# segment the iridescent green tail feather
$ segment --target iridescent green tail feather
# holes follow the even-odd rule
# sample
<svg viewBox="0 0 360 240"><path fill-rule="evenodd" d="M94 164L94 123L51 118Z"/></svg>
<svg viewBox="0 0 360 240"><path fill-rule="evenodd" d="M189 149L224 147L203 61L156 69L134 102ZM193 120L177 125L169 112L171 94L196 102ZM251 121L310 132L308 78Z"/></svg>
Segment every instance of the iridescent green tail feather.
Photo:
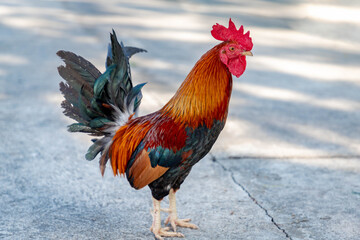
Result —
<svg viewBox="0 0 360 240"><path fill-rule="evenodd" d="M106 147L110 145L111 140L117 129L127 121L129 116L136 112L140 104L142 96L141 89L145 84L140 84L133 87L130 69L129 59L133 54L146 51L142 49L133 47L126 47L117 41L115 32L110 34L111 42L109 45L108 55L106 59L106 70L103 74L92 64L80 56L68 51L58 51L57 54L65 62L65 66L58 66L59 75L66 81L60 83L60 89L65 99L61 105L64 110L64 114L78 122L68 126L69 132L83 132L95 136L104 136L100 139L94 139L93 144L89 149L85 159L93 160L99 152L107 151ZM103 156L106 164L107 156Z"/></svg>

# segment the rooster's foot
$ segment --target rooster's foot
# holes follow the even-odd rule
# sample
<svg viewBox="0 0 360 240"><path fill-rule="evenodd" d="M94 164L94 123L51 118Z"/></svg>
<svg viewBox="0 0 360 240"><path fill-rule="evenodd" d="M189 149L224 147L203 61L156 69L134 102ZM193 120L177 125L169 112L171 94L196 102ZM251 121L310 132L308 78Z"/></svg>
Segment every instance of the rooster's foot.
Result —
<svg viewBox="0 0 360 240"><path fill-rule="evenodd" d="M163 240L163 237L184 237L184 235L175 231L173 232L169 232L170 228L169 227L161 228L160 213L160 201L157 200L153 198L154 209L151 213L153 217L153 223L151 227L150 226L150 231L154 234L156 239L161 240Z"/></svg>
<svg viewBox="0 0 360 240"><path fill-rule="evenodd" d="M172 217L171 213L166 220L165 223L166 226L169 222L176 233L176 226L187 228L198 229L198 226L194 224L190 223L191 219L180 219Z"/></svg>
<svg viewBox="0 0 360 240"><path fill-rule="evenodd" d="M181 233L175 232L169 232L170 228L168 227L156 229L155 230L152 226L150 229L154 234L156 239L161 240L163 240L163 237L183 237L185 236Z"/></svg>
<svg viewBox="0 0 360 240"><path fill-rule="evenodd" d="M160 210L162 211L170 213L165 222L165 224L166 226L169 222L170 223L175 233L176 231L177 226L182 227L190 228L194 229L198 229L198 226L194 225L196 224L188 223L192 220L190 219L178 219L176 205L175 189L171 189L169 193L169 208L163 209Z"/></svg>

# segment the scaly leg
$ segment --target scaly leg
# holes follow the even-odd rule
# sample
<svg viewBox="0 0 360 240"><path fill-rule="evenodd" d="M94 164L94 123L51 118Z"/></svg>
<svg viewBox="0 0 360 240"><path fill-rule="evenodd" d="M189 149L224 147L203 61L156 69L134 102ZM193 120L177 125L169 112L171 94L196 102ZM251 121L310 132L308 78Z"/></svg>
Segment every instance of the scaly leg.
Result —
<svg viewBox="0 0 360 240"><path fill-rule="evenodd" d="M163 240L162 236L163 237L184 237L184 235L180 233L174 232L169 232L167 231L171 228L167 227L165 228L161 228L160 209L160 201L159 201L154 198L153 197L153 201L154 209L152 213L153 218L153 222L151 227L150 229L154 234L156 239L161 240Z"/></svg>
<svg viewBox="0 0 360 240"><path fill-rule="evenodd" d="M161 209L161 210L169 213L169 215L165 222L165 226L166 225L170 222L171 225L175 233L176 231L176 226L185 227L195 229L199 229L197 228L199 227L194 224L188 222L192 220L190 219L178 219L176 205L176 200L175 193L174 189L171 189L169 195L169 209Z"/></svg>

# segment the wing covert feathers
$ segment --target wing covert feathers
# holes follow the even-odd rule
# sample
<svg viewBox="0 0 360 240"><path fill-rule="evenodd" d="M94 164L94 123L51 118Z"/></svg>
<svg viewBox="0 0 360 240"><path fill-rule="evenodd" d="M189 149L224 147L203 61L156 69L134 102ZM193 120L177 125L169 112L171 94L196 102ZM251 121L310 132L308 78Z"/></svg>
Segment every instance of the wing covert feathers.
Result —
<svg viewBox="0 0 360 240"><path fill-rule="evenodd" d="M130 180L131 185L136 189L140 189L149 184L163 175L169 168L167 167L163 167L158 165L154 167L151 166L151 160L150 160L148 152L145 151L147 150L142 150L136 157L134 163L129 170L128 175L128 177Z"/></svg>

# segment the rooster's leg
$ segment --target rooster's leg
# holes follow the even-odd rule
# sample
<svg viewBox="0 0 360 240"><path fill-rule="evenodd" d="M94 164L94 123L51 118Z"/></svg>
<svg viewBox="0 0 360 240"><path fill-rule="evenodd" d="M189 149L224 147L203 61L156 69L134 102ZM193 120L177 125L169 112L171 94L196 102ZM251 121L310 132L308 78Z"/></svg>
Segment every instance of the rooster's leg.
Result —
<svg viewBox="0 0 360 240"><path fill-rule="evenodd" d="M159 201L154 198L153 197L153 201L154 209L152 213L153 217L153 221L152 225L150 229L154 234L157 240L163 240L162 236L163 237L184 237L184 235L180 233L174 232L169 232L167 231L171 228L167 227L165 228L161 228L160 209L160 201Z"/></svg>
<svg viewBox="0 0 360 240"><path fill-rule="evenodd" d="M190 219L178 219L176 205L176 200L175 193L174 189L171 189L169 195L169 209L161 209L164 211L169 213L169 215L165 222L165 226L166 225L170 222L171 225L174 231L176 232L176 226L185 227L195 229L199 229L197 228L199 227L194 224L188 222L192 220Z"/></svg>

